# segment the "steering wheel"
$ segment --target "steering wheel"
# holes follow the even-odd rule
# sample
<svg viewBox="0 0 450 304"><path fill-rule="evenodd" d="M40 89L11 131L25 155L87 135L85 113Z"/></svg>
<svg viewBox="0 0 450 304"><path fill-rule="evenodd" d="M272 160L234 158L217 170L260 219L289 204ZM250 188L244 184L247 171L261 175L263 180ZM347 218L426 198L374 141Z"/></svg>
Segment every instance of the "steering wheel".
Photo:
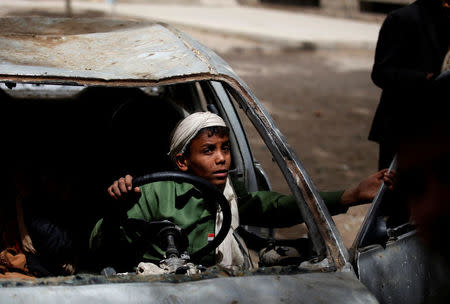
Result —
<svg viewBox="0 0 450 304"><path fill-rule="evenodd" d="M220 192L218 188L204 179L194 175L177 171L164 171L133 178L133 188L139 186L150 183L160 181L166 181L187 182L199 189L203 196L208 199L207 201L214 203L218 203L223 214L223 221L220 230L212 241L208 242L209 243L195 252L190 253L191 260L197 260L209 253L220 245L226 237L231 226L231 212L229 204L224 195ZM151 226L152 221L148 222Z"/></svg>

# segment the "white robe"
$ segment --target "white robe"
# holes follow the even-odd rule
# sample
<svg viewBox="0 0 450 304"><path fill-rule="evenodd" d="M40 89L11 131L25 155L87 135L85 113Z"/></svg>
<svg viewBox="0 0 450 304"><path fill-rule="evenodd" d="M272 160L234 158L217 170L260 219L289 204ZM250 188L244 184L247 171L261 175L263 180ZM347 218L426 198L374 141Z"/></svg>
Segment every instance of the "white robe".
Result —
<svg viewBox="0 0 450 304"><path fill-rule="evenodd" d="M242 251L243 249L248 257L248 249L245 244L245 243L241 241L239 246L239 244L233 232L238 228L239 224L239 216L237 202L237 197L234 190L229 178L227 178L226 185L223 193L230 205L232 219L231 222L231 226L229 231L223 242L220 244L216 250L217 255L219 264L226 267L231 267L235 266L242 267L244 264L244 256ZM215 228L216 234L219 231L223 221L223 214L220 209L217 211ZM241 250L240 245L242 246L242 250Z"/></svg>

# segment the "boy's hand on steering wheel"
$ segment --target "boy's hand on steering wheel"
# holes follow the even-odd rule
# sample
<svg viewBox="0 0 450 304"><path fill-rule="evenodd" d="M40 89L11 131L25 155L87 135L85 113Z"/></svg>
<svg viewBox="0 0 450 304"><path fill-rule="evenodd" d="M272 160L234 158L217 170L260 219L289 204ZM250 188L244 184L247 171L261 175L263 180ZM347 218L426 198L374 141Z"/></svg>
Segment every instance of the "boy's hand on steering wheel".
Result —
<svg viewBox="0 0 450 304"><path fill-rule="evenodd" d="M106 190L112 199L135 203L138 201L141 195L140 187L134 187L133 189L132 182L133 178L131 175L127 175L115 181L114 181L112 185Z"/></svg>

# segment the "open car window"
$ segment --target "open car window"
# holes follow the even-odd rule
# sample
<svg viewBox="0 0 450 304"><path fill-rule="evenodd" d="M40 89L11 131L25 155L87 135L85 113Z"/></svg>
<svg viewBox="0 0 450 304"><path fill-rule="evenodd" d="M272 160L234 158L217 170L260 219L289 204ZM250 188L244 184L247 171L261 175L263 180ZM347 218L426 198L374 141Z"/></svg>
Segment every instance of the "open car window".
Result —
<svg viewBox="0 0 450 304"><path fill-rule="evenodd" d="M46 189L55 193L62 192L63 203L68 205L57 209L54 213L69 211L60 215L74 226L82 219L85 224L77 232L83 268L90 269L87 242L82 241L88 239L93 226L109 206L105 190L114 180L127 174L138 176L154 172L173 170L174 166L167 156L170 134L178 121L195 111L212 111L223 117L230 129L230 139L232 143L232 161L230 174L233 179L243 184L248 192L273 190L286 194L291 193L278 167L274 162L267 148L242 111L221 83L204 81L152 87L75 86L36 84L2 84L0 94L3 117L1 121L3 133L4 142L9 161L5 166L7 174L3 177L11 198L17 195L18 186L13 184L19 181L35 191L49 181L55 181L52 189ZM309 234L305 224L301 228L286 232L256 227L246 226L249 231L265 237L297 238ZM266 168L279 171L275 190L264 169Z"/></svg>

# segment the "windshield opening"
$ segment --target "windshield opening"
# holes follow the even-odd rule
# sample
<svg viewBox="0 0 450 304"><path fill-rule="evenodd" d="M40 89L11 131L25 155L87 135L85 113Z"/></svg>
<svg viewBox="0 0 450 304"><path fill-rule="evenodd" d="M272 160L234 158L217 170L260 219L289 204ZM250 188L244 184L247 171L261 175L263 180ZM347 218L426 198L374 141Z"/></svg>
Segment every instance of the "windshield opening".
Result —
<svg viewBox="0 0 450 304"><path fill-rule="evenodd" d="M2 240L2 250L16 248L16 253L26 252L30 267L44 266L30 274L43 277L84 273L99 274L102 269L91 254L88 241L95 225L113 205L106 191L112 182L126 175L141 176L150 173L176 169L167 155L171 133L179 121L193 112L210 111L219 114L230 127L230 139L233 157L230 168L230 177L246 191L272 191L271 181L260 164L253 159L250 149L256 150L257 159L271 159L260 155L262 143L254 143L253 133L249 133L251 137L249 146L240 122L223 87L218 83L190 83L142 88L138 87L75 86L60 85L0 83L1 129L6 161L2 165L2 186L5 194L0 212L2 233L8 231L8 238L13 242ZM306 239L278 244L276 248L302 246L305 251L300 254L303 260L311 257L311 243ZM280 231L269 229L251 229L257 225L245 225L247 232L255 233L257 237L271 238L276 237L287 238ZM299 264L299 252L282 261L282 265ZM28 244L21 242L24 232L20 225L21 220L28 231L24 233L31 238ZM251 254L258 268L259 251L252 250ZM57 251L48 250L50 244L60 244ZM243 224L253 221L248 215L242 217ZM243 192L236 186L238 196ZM29 257L38 256L34 261ZM256 243L262 240L255 238Z"/></svg>

